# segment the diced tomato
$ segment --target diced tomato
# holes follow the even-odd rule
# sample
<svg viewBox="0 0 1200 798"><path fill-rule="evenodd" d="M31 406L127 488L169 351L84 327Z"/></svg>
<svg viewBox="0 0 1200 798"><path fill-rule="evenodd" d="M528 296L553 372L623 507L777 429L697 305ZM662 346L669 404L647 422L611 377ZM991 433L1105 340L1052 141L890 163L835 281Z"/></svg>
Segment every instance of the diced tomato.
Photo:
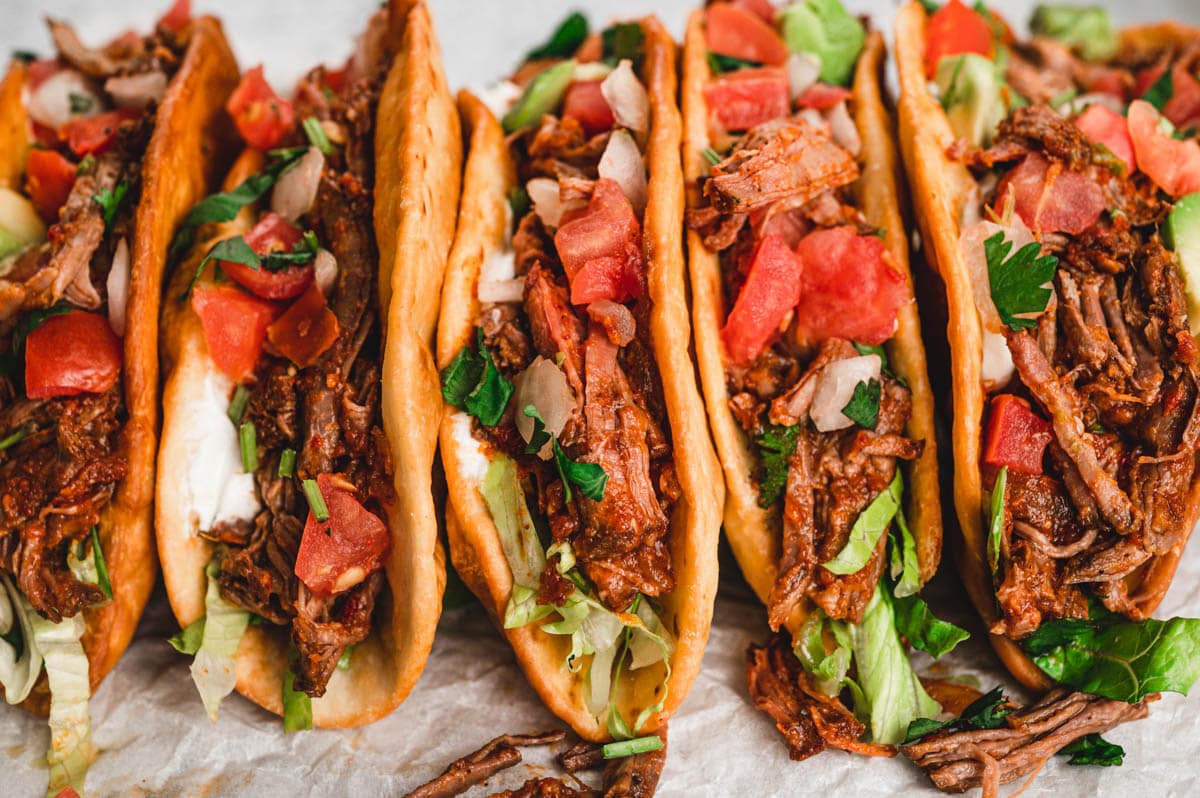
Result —
<svg viewBox="0 0 1200 798"><path fill-rule="evenodd" d="M210 355L217 367L234 381L239 381L251 373L261 353L268 327L276 315L276 306L230 285L197 286L193 291L191 304L200 319Z"/></svg>
<svg viewBox="0 0 1200 798"><path fill-rule="evenodd" d="M296 265L277 271L271 271L262 267L256 268L243 264L219 260L221 269L234 280L256 295L265 299L276 300L290 299L300 295L313 282L314 268L312 262L301 265ZM259 256L274 252L290 252L303 237L303 231L293 226L272 211L264 215L254 227L245 234L244 238L249 247Z"/></svg>
<svg viewBox="0 0 1200 798"><path fill-rule="evenodd" d="M939 61L942 57L967 53L975 53L991 58L994 50L994 35L986 19L979 13L963 4L960 0L950 0L929 17L926 27L926 39L925 62L927 78L934 79Z"/></svg>
<svg viewBox="0 0 1200 798"><path fill-rule="evenodd" d="M770 24L774 22L775 13L775 9L769 0L732 0L731 5L737 6L753 12L759 16L766 22Z"/></svg>
<svg viewBox="0 0 1200 798"><path fill-rule="evenodd" d="M817 82L804 91L796 101L802 106L819 110L823 110L835 107L839 103L852 97L852 92L845 88Z"/></svg>
<svg viewBox="0 0 1200 798"><path fill-rule="evenodd" d="M787 115L790 111L789 88L785 71L778 68L763 68L742 70L730 73L708 83L704 89L705 100L710 113L721 128L732 131L747 130L763 122Z"/></svg>
<svg viewBox="0 0 1200 798"><path fill-rule="evenodd" d="M314 282L268 329L267 336L275 350L302 368L312 365L333 344L339 333L338 319L329 308L325 296Z"/></svg>
<svg viewBox="0 0 1200 798"><path fill-rule="evenodd" d="M1030 474L1041 474L1043 470L1043 458L1046 447L1054 439L1050 422L1037 415L1026 400L1011 394L1001 394L991 399L983 458L983 463L998 467L1007 466L1011 469Z"/></svg>
<svg viewBox="0 0 1200 798"><path fill-rule="evenodd" d="M769 65L782 65L788 59L788 51L781 38L774 28L757 13L744 7L727 3L718 3L708 7L706 21L707 42L709 50L718 54Z"/></svg>
<svg viewBox="0 0 1200 798"><path fill-rule="evenodd" d="M32 62L26 67L27 73L26 81L30 90L36 89L42 83L61 69L63 65L56 59L39 59Z"/></svg>
<svg viewBox="0 0 1200 798"><path fill-rule="evenodd" d="M294 124L294 111L291 104L277 95L264 78L262 65L249 69L243 76L238 86L228 99L226 107L243 139L249 146L262 150L266 150L276 146Z"/></svg>
<svg viewBox="0 0 1200 798"><path fill-rule="evenodd" d="M1178 61L1172 69L1173 94L1162 109L1163 115L1179 128L1184 129L1200 127L1200 81Z"/></svg>
<svg viewBox="0 0 1200 798"><path fill-rule="evenodd" d="M616 181L602 177L596 184L586 211L560 226L554 237L555 247L569 279L572 304L583 305L605 299L622 302L641 295L644 289L644 281L640 224L631 204Z"/></svg>
<svg viewBox="0 0 1200 798"><path fill-rule="evenodd" d="M48 223L57 221L59 209L64 205L76 179L76 165L54 150L33 149L29 153L26 169L28 195L42 219Z"/></svg>
<svg viewBox="0 0 1200 798"><path fill-rule="evenodd" d="M1141 98L1162 76L1166 71L1168 65L1164 62L1139 70L1136 76L1134 91L1134 96Z"/></svg>
<svg viewBox="0 0 1200 798"><path fill-rule="evenodd" d="M737 365L750 365L777 332L783 320L795 307L800 296L802 263L800 256L788 247L782 236L773 233L760 241L755 249L746 278L721 331L721 337L730 360Z"/></svg>
<svg viewBox="0 0 1200 798"><path fill-rule="evenodd" d="M115 141L119 126L124 121L137 118L138 112L127 109L104 112L88 117L73 119L67 122L59 132L61 138L66 141L71 149L76 155L99 154L110 148Z"/></svg>
<svg viewBox="0 0 1200 798"><path fill-rule="evenodd" d="M1109 94L1124 102L1132 83L1127 71L1121 69L1105 67L1100 65L1091 65L1085 77L1085 88L1088 92Z"/></svg>
<svg viewBox="0 0 1200 798"><path fill-rule="evenodd" d="M69 786L69 785L62 788L55 796L55 798L80 798L80 797L73 787Z"/></svg>
<svg viewBox="0 0 1200 798"><path fill-rule="evenodd" d="M165 29L178 34L187 26L191 19L191 7L190 0L176 0L169 10L158 20L157 27Z"/></svg>
<svg viewBox="0 0 1200 798"><path fill-rule="evenodd" d="M1097 222L1105 206L1103 191L1093 179L1083 174L1063 168L1058 163L1051 165L1039 152L1031 152L1001 180L996 194L995 209L1002 213L1011 192L1015 202L1015 210L1028 227L1036 233L1064 232L1071 234L1081 233Z"/></svg>
<svg viewBox="0 0 1200 798"><path fill-rule="evenodd" d="M610 130L614 124L614 115L601 90L602 80L592 80L590 81L576 81L570 84L565 96L562 116L574 118L579 121L588 137Z"/></svg>
<svg viewBox="0 0 1200 798"><path fill-rule="evenodd" d="M328 520L319 521L311 510L308 514L296 560L294 573L316 597L325 598L347 591L364 580L382 565L391 543L390 535L383 521L359 502L347 481L335 475L320 474L315 479L328 513Z"/></svg>
<svg viewBox="0 0 1200 798"><path fill-rule="evenodd" d="M339 69L326 69L324 73L324 84L336 94L340 95L354 80L355 64L354 58L352 54Z"/></svg>
<svg viewBox="0 0 1200 798"><path fill-rule="evenodd" d="M1129 107L1127 115L1128 126L1138 166L1157 185L1173 197L1177 197L1200 191L1200 145L1194 140L1176 140L1160 128L1161 116L1151 104L1142 100L1134 100Z"/></svg>
<svg viewBox="0 0 1200 798"><path fill-rule="evenodd" d="M1125 163L1128 175L1136 170L1136 160L1125 117L1102 104L1092 104L1075 119L1075 124L1090 141L1102 144Z"/></svg>
<svg viewBox="0 0 1200 798"><path fill-rule="evenodd" d="M59 145L60 141L59 132L53 128L42 124L36 121L31 120L31 126L34 138L37 144L46 149L56 149Z"/></svg>
<svg viewBox="0 0 1200 798"><path fill-rule="evenodd" d="M891 266L884 242L876 236L858 234L854 226L817 229L802 239L797 251L803 262L800 297L797 306L797 329L808 340L817 341L833 337L842 337L872 345L883 343L895 333L898 309L908 300L904 277Z"/></svg>
<svg viewBox="0 0 1200 798"><path fill-rule="evenodd" d="M77 395L83 393L103 393L114 385L120 373L122 358L122 346L105 316L80 310L72 310L66 313L47 318L28 335L25 344L25 380L27 396L32 399Z"/></svg>

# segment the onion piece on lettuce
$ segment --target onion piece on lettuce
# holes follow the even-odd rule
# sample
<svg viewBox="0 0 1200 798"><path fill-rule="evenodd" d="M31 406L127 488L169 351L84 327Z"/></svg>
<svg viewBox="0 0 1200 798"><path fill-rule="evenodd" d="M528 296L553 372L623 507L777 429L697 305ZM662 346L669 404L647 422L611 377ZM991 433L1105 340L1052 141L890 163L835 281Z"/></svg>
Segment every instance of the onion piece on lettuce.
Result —
<svg viewBox="0 0 1200 798"><path fill-rule="evenodd" d="M250 615L248 611L235 607L222 599L217 578L220 568L214 560L206 568L208 583L205 601L206 614L200 646L195 655L190 671L211 721L216 723L219 706L223 698L233 691L236 684L235 664L234 660L238 646L248 624Z"/></svg>
<svg viewBox="0 0 1200 798"><path fill-rule="evenodd" d="M481 490L497 529L505 556L513 576L513 587L504 617L504 628L520 628L557 612L558 619L540 626L548 634L571 636L571 647L563 666L575 674L587 667L585 697L586 707L598 718L607 715L610 732L616 737L630 737L654 713L662 710L667 694L666 688L675 641L647 599L639 597L629 612L615 613L577 587L561 606L538 604L538 587L547 559L525 499L514 460L500 454L491 460ZM615 709L613 701L622 666L627 659L632 670L664 662L665 672L659 702L642 710L631 729ZM560 564L574 560L573 553L560 543L557 550ZM593 660L585 665L582 658L591 655Z"/></svg>

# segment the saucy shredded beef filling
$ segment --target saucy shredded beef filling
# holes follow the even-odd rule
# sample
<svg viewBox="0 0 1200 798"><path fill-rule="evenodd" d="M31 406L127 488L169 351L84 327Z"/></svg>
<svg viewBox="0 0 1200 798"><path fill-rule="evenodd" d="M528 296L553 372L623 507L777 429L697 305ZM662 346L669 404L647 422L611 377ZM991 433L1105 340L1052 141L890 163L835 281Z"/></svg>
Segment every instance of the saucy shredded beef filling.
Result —
<svg viewBox="0 0 1200 798"><path fill-rule="evenodd" d="M747 367L727 365L726 374L730 410L749 438L760 436L770 425L799 428L795 450L788 464L782 511L782 549L778 576L768 601L770 627L777 631L805 598L814 602L833 618L860 622L883 569L886 540L883 536L866 566L851 574L837 575L819 566L843 549L858 515L892 482L898 461L919 458L924 445L903 435L912 411L910 390L886 372L882 374L878 422L874 431L857 425L831 432L819 432L807 421L817 381L823 366L861 354L850 341L838 337L810 342L800 331L793 313L784 332ZM845 188L860 175L854 156L831 140L829 132L804 118L772 120L747 131L724 161L714 165L701 190L707 204L688 212L688 224L705 236L705 245L720 252L726 308L736 299L756 243L769 233L780 233L792 247L810 230L847 224L865 232L874 230L850 202Z"/></svg>
<svg viewBox="0 0 1200 798"><path fill-rule="evenodd" d="M973 165L1015 164L1014 173L1027 158L1041 158L1060 170L1073 170L1102 187L1110 208L1117 208L1077 236L1044 235L1043 247L1059 258L1052 299L1035 330L1009 331L1006 338L1021 386L1050 419L1054 435L1043 474L1009 473L1005 498L1000 574L996 592L1003 618L991 631L1021 639L1050 618L1086 618L1090 593L1108 608L1137 620L1143 615L1131 601L1125 580L1153 556L1166 554L1183 542L1187 495L1193 478L1200 427L1195 343L1189 332L1183 288L1175 256L1163 246L1155 227L1169 209L1143 174L1124 177L1099 164L1099 153L1072 123L1042 105L1019 108L1001 124L992 148L967 157ZM1070 194L1047 194L1048 201L1071 202ZM985 465L985 482L991 484L995 470Z"/></svg>
<svg viewBox="0 0 1200 798"><path fill-rule="evenodd" d="M569 503L554 464L525 453L525 442L514 425L512 403L495 428L474 424L475 434L516 460L527 491L535 495L554 542L570 541L582 571L595 586L601 602L615 610L625 610L639 593L655 597L672 591L676 583L666 542L672 505L681 493L675 475L662 389L649 338L649 301L643 297L627 305L602 300L588 305L572 305L567 277L555 251L554 240L532 210L519 220L512 240L517 275L525 280L523 305L485 304L478 322L499 369L510 379L526 369L537 355L560 364L577 403L558 440L571 460L601 465L607 477L602 501L594 501L575 488ZM512 143L522 183L535 177L555 177L577 200L590 197L609 132L587 138L576 119L545 116L540 126L517 135ZM571 593L551 562L542 581L542 596L558 604Z"/></svg>
<svg viewBox="0 0 1200 798"><path fill-rule="evenodd" d="M132 246L134 218L139 196L142 159L154 127L155 104L119 123L111 147L83 163L57 219L48 230L49 241L15 254L0 278L0 349L8 358L0 369L0 440L25 436L0 453L0 572L11 575L24 596L44 618L57 622L105 600L98 586L78 580L68 567L67 552L87 539L128 468L119 444L126 414L121 380L104 393L28 399L23 384L24 353L18 341L34 327L32 314L59 304L103 313L107 302L106 285L115 249L122 239ZM187 44L165 30L145 39L124 37L102 49L86 49L68 24L49 21L60 60L95 78L162 72L168 77L177 67ZM125 183L125 194L106 229L103 206L93 198L102 193L111 194Z"/></svg>
<svg viewBox="0 0 1200 798"><path fill-rule="evenodd" d="M298 480L334 473L347 479L366 508L381 517L393 494L389 448L382 429L380 375L383 344L375 276L378 261L372 221L372 120L384 74L354 85L345 97L329 99L316 87L298 95L320 99L310 112L340 125L348 144L327 159L314 205L312 225L323 245L331 250L339 267L329 306L338 321L338 337L314 365L300 370L286 359L267 353L259 362L245 417L254 424L260 457L255 479L264 507L253 522L223 523L205 534L224 544L219 581L223 597L275 624L289 626L298 657L294 665L295 689L319 698L346 648L369 637L375 603L384 586L384 574L378 570L349 590L329 598L315 597L295 574L295 563L309 507ZM277 470L285 447L297 451L295 478L280 477ZM305 79L319 85L324 71L317 69Z"/></svg>

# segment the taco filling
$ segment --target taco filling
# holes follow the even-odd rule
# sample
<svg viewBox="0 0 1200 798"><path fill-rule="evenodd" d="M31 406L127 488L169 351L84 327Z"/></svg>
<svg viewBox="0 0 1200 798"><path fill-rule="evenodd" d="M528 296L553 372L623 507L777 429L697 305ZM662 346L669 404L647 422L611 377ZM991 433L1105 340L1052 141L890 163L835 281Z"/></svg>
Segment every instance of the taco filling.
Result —
<svg viewBox="0 0 1200 798"><path fill-rule="evenodd" d="M641 25L619 24L589 38L584 18L573 14L550 42L495 91L519 181L510 196L509 241L485 261L476 290L481 306L476 339L442 372L443 398L460 410L461 430L484 455L482 490L501 537L515 584L503 623L513 629L557 613L558 620L539 625L546 633L572 636L569 670L588 672L587 707L617 737L628 737L665 699L665 693L637 719L625 719L610 703L622 670L669 662L674 640L661 623L654 600L675 590L676 578L668 543L673 506L680 495L663 392L651 344L643 224L648 189L645 156L650 120Z"/></svg>
<svg viewBox="0 0 1200 798"><path fill-rule="evenodd" d="M373 611L387 589L382 567L391 546L386 510L394 498L391 461L380 413L383 334L377 275L379 262L373 225L373 123L387 67L363 55L338 72L317 67L301 81L293 103L276 96L257 67L246 73L227 106L245 142L256 150L247 150L241 161L265 165L232 190L207 198L192 210L180 234L186 240L195 224L232 219L240 210L247 232L214 243L199 264L187 295L169 299L189 302L201 325L214 369L189 411L196 463L184 476L197 535L216 543L206 604L207 615L174 640L178 649L197 656L192 672L211 715L232 686L232 657L248 622L276 626L289 634L294 650L284 688L285 729L311 724L309 697L322 697L336 669L350 667L353 647L371 634Z"/></svg>
<svg viewBox="0 0 1200 798"><path fill-rule="evenodd" d="M705 11L706 80L701 91L708 116L707 170L686 220L710 252L718 253L725 314L720 332L729 410L758 455L753 476L762 506L774 514L782 534L778 574L767 601L770 627L792 629L792 654L785 639L751 649L747 675L756 704L775 719L797 760L831 747L889 755L911 720L939 712L911 669L898 634L938 656L967 635L923 611L915 543L900 508L905 482L900 466L921 456L924 443L905 434L912 414L912 391L889 369L888 356L900 308L913 300L906 279L893 262L884 240L904 231L877 229L856 206L854 186L862 173L862 138L852 114L855 95L848 87L867 36L862 25L836 2L802 2L762 17L746 4L712 3ZM930 645L919 624L940 624L944 645ZM892 688L905 693L904 701L883 698ZM853 714L838 696L852 696ZM871 743L860 742L869 726Z"/></svg>
<svg viewBox="0 0 1200 798"><path fill-rule="evenodd" d="M1044 6L1034 17L1032 39L1018 43L1002 32L981 38L981 52L963 51L963 39L940 34L939 15L957 14L986 32L994 18L948 4L932 16L926 52L928 73L959 141L952 148L977 177L977 193L965 207L959 243L970 274L984 337L983 386L988 395L980 468L991 498L980 510L989 528L988 553L1000 618L991 631L1024 641L1050 621L1096 617L1095 604L1137 622L1148 615L1131 590L1158 558L1178 557L1194 518L1188 508L1200 431L1196 346L1189 317L1189 299L1197 294L1194 208L1200 203L1200 80L1200 49L1167 47L1117 49L1117 38L1103 11ZM1097 35L1080 36L1085 21Z"/></svg>
<svg viewBox="0 0 1200 798"><path fill-rule="evenodd" d="M23 102L24 137L33 142L20 182L0 189L0 583L0 681L9 704L23 703L38 680L44 660L51 694L51 785L81 784L88 760L88 662L80 641L84 628L82 612L113 599L98 525L128 467L120 442L127 417L123 386L123 343L135 240L134 213L140 200L142 160L153 130L157 108L189 45L191 28L186 6L169 11L149 37L130 32L95 50L85 46L67 22L48 20L57 55L43 60L30 55L6 80Z"/></svg>

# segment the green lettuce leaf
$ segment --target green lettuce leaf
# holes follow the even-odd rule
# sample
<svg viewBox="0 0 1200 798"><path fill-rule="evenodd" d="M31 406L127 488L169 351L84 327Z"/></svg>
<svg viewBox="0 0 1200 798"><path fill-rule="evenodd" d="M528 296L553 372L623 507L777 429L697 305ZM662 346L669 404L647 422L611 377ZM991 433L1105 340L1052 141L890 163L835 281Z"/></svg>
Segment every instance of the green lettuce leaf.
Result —
<svg viewBox="0 0 1200 798"><path fill-rule="evenodd" d="M284 732L289 733L312 729L312 708L310 695L294 690L294 674L290 666L284 673L282 689L283 719Z"/></svg>
<svg viewBox="0 0 1200 798"><path fill-rule="evenodd" d="M893 595L898 598L914 595L920 590L919 560L917 555L915 539L909 528L902 508L898 508L894 525L890 534L890 575L894 582Z"/></svg>
<svg viewBox="0 0 1200 798"><path fill-rule="evenodd" d="M857 667L858 681L865 706L856 706L856 713L867 713L873 742L885 744L900 744L905 738L910 724L916 719L936 716L941 710L940 705L927 694L913 669L897 632L890 591L886 581L882 579L866 609L862 623L851 626L854 660Z"/></svg>
<svg viewBox="0 0 1200 798"><path fill-rule="evenodd" d="M945 721L938 721L927 717L919 718L910 723L903 744L913 744L933 732L948 728L960 730L986 730L998 728L1005 723L1005 718L1015 710L1004 694L1000 685L967 706L957 718Z"/></svg>
<svg viewBox="0 0 1200 798"><path fill-rule="evenodd" d="M51 736L48 760L50 770L47 797L51 798L69 785L81 794L92 751L88 707L90 692L88 659L80 642L85 626L81 613L55 624L35 613L32 618L33 644L43 656L51 696L49 718Z"/></svg>
<svg viewBox="0 0 1200 798"><path fill-rule="evenodd" d="M497 529L504 554L512 572L514 585L519 585L536 590L539 585L540 575L546 564L545 555L535 526L527 506L515 463L512 459L499 454L490 461L481 491Z"/></svg>
<svg viewBox="0 0 1200 798"><path fill-rule="evenodd" d="M216 722L220 701L233 690L236 683L235 666L234 660L238 646L249 622L250 613L225 602L221 596L218 581L219 567L214 560L206 568L208 583L205 601L206 615L199 648L196 652L190 671L211 721Z"/></svg>
<svg viewBox="0 0 1200 798"><path fill-rule="evenodd" d="M1071 756L1067 764L1078 765L1119 766L1123 764L1124 750L1121 746L1107 741L1099 734L1093 733L1081 737L1059 750L1058 754Z"/></svg>
<svg viewBox="0 0 1200 798"><path fill-rule="evenodd" d="M847 542L841 551L831 560L823 564L824 569L836 574L843 575L856 573L866 565L875 549L881 536L888 529L900 506L903 483L901 474L898 469L896 474L886 490L880 493L863 511L856 520L850 532Z"/></svg>
<svg viewBox="0 0 1200 798"><path fill-rule="evenodd" d="M816 609L806 619L793 643L793 651L807 672L813 676L815 685L823 694L836 697L845 684L852 659L852 640L850 623L829 618L823 610ZM834 641L834 649L828 652L825 640L826 629Z"/></svg>
<svg viewBox="0 0 1200 798"><path fill-rule="evenodd" d="M526 56L526 60L549 58L565 58L571 56L587 38L589 28L587 18L581 13L576 11L572 13L558 26L549 39L541 45L529 51Z"/></svg>
<svg viewBox="0 0 1200 798"><path fill-rule="evenodd" d="M1008 466L1003 466L998 473L993 487L991 499L988 545L988 555L992 573L996 577L999 573L999 559L1003 534L1004 522L1004 507Z"/></svg>
<svg viewBox="0 0 1200 798"><path fill-rule="evenodd" d="M205 618L201 617L184 628L174 636L170 637L167 641L177 652L187 655L195 655L201 646L205 624Z"/></svg>
<svg viewBox="0 0 1200 798"><path fill-rule="evenodd" d="M915 594L902 597L896 596L893 603L897 631L915 648L927 653L936 659L950 652L961 642L968 638L969 634L966 630L936 617L922 598Z"/></svg>
<svg viewBox="0 0 1200 798"><path fill-rule="evenodd" d="M1021 644L1041 669L1054 680L1090 694L1133 703L1154 692L1174 692L1186 694L1200 674L1200 619L1174 618L1166 621L1151 619L1133 623L1110 613L1098 620L1080 620L1058 619L1045 622Z"/></svg>

